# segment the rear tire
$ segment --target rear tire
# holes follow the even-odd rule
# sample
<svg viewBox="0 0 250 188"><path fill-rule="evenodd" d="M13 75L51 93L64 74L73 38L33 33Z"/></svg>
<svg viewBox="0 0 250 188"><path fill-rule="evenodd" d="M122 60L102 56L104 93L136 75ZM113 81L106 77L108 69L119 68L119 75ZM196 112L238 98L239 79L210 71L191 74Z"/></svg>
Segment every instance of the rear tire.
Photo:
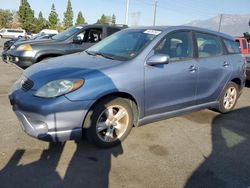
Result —
<svg viewBox="0 0 250 188"><path fill-rule="evenodd" d="M87 140L92 143L99 147L105 148L114 146L120 144L129 134L132 128L133 124L133 113L132 106L129 99L113 97L109 97L102 100L95 105L88 113L85 119L84 123L84 127L90 127L85 129L84 129Z"/></svg>
<svg viewBox="0 0 250 188"><path fill-rule="evenodd" d="M226 113L232 110L235 106L237 102L237 100L239 96L239 88L237 84L233 82L229 82L228 84L223 91L222 95L220 97L219 101L219 105L217 109L218 111L222 113Z"/></svg>

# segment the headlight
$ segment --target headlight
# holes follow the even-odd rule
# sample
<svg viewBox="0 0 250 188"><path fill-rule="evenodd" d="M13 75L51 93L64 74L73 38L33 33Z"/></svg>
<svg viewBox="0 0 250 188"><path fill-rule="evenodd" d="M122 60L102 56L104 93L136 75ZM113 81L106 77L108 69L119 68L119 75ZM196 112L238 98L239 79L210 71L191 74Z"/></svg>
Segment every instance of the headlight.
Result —
<svg viewBox="0 0 250 188"><path fill-rule="evenodd" d="M51 98L63 95L76 90L80 88L84 83L84 80L80 79L61 79L63 80L58 80L52 81L41 87L34 95L40 97L47 98Z"/></svg>
<svg viewBox="0 0 250 188"><path fill-rule="evenodd" d="M15 49L15 45L13 45L9 48L11 49Z"/></svg>
<svg viewBox="0 0 250 188"><path fill-rule="evenodd" d="M17 51L32 51L33 50L30 44L23 44L25 45L21 45L17 47Z"/></svg>

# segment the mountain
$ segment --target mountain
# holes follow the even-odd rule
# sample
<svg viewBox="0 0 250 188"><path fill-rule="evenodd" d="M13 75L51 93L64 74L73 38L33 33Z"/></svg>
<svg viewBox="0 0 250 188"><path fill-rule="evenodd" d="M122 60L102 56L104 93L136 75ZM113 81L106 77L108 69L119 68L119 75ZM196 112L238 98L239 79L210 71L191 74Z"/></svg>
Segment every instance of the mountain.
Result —
<svg viewBox="0 0 250 188"><path fill-rule="evenodd" d="M245 32L249 32L250 34L249 20L250 22L250 14L248 15L236 15L228 14L224 14L222 15L221 28L221 32L234 36L243 36L244 31ZM206 20L196 20L191 22L185 25L200 27L218 31L220 19L220 15L216 16Z"/></svg>

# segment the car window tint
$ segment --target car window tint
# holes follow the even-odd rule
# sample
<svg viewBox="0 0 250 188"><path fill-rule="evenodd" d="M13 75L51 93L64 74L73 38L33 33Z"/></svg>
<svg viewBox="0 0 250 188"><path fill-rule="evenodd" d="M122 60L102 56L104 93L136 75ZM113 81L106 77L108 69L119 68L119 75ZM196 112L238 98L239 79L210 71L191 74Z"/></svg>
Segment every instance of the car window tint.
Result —
<svg viewBox="0 0 250 188"><path fill-rule="evenodd" d="M110 35L116 32L120 31L120 29L118 28L107 28L107 32L109 36Z"/></svg>
<svg viewBox="0 0 250 188"><path fill-rule="evenodd" d="M155 53L165 54L169 56L170 57L170 61L175 61L189 59L193 57L193 50L192 45L193 47L192 41L191 32L186 31L184 32L180 32L167 35L160 43L155 49Z"/></svg>
<svg viewBox="0 0 250 188"><path fill-rule="evenodd" d="M85 31L87 32L85 32L86 34L84 37L84 42L87 42L94 43L98 42L102 40L102 33L103 33L102 29L96 28L97 29L92 28Z"/></svg>
<svg viewBox="0 0 250 188"><path fill-rule="evenodd" d="M226 47L229 54L241 53L240 52L239 43L238 43L235 41L224 39L223 40L223 41Z"/></svg>
<svg viewBox="0 0 250 188"><path fill-rule="evenodd" d="M197 45L198 49L198 53L199 57L208 57L222 55L223 53L223 51L220 42L219 38L215 36L207 34L200 33L196 33Z"/></svg>

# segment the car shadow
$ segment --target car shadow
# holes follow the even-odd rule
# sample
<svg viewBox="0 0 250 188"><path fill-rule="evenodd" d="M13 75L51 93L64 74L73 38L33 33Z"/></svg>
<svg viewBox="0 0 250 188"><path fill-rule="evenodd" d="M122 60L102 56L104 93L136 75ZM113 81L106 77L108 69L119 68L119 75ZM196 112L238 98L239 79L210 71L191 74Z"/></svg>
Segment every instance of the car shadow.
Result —
<svg viewBox="0 0 250 188"><path fill-rule="evenodd" d="M246 82L245 87L246 87L250 88L250 80L246 80Z"/></svg>
<svg viewBox="0 0 250 188"><path fill-rule="evenodd" d="M124 152L121 145L112 148L104 149L97 148L81 140L75 142L77 147L69 163L66 161L60 162L63 163L68 163L66 173L64 177L61 177L57 171L58 165L63 151L65 147L65 143L50 143L49 148L44 150L38 160L25 165L19 164L21 159L25 159L25 150L16 150L4 168L0 172L0 188L19 187L27 188L32 187L49 187L53 188L58 187L100 187L107 188L109 185L109 174L111 167L111 156L117 157Z"/></svg>
<svg viewBox="0 0 250 188"><path fill-rule="evenodd" d="M212 152L209 157L205 158L205 161L195 170L186 183L185 187L188 188L204 187L209 188L213 188L218 187L223 188L238 187L236 188L246 187L250 186L250 119L250 107L246 107L239 109L235 110L230 113L216 116L213 120L212 125Z"/></svg>

